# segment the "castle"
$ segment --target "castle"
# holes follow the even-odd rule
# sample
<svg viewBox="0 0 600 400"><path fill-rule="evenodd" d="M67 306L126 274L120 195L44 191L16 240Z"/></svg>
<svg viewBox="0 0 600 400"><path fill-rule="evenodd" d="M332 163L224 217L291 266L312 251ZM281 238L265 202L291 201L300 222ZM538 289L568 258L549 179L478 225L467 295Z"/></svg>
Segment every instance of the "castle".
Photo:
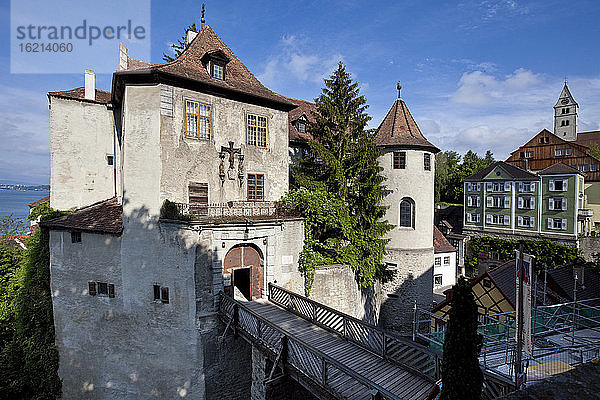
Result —
<svg viewBox="0 0 600 400"><path fill-rule="evenodd" d="M297 266L304 239L303 219L282 211L276 203L289 189L289 166L310 136L306 129L314 104L285 97L266 89L207 24L199 33L188 32L187 49L173 62L154 64L130 58L124 46L120 49L118 70L114 73L111 92L96 90L94 72L86 71L84 88L49 93L51 146L51 207L77 212L43 223L50 231L51 287L64 399L155 398L248 398L252 377L252 350L246 343L224 336L216 308L220 290L247 301L263 297L269 282L303 294L305 281ZM385 261L396 274L394 280L384 285L379 324L401 331L408 327L414 304L431 305L434 255L433 244L433 188L436 147L426 140L399 94L377 131L376 140L384 152L380 162L391 193L385 200L388 221L393 225ZM195 215L192 221L177 218L183 214ZM171 211L162 207L166 199L170 201Z"/></svg>

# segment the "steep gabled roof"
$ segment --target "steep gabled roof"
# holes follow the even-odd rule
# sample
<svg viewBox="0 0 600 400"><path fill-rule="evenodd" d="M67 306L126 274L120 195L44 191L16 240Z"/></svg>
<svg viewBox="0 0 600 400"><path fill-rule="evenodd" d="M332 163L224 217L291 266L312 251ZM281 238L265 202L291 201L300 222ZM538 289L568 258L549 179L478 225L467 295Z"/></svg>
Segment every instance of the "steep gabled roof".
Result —
<svg viewBox="0 0 600 400"><path fill-rule="evenodd" d="M561 102L565 98L569 100L569 104L573 104L577 105L577 104L572 95L566 83L565 83L560 95L554 107L559 107L562 105Z"/></svg>
<svg viewBox="0 0 600 400"><path fill-rule="evenodd" d="M121 234L123 227L123 208L116 198L111 198L82 208L73 213L40 223L40 225L51 229L64 230L71 230L98 233L104 233L117 235Z"/></svg>
<svg viewBox="0 0 600 400"><path fill-rule="evenodd" d="M538 175L548 175L571 174L577 174L585 176L585 174L577 169L565 164L561 162L558 162L538 172Z"/></svg>
<svg viewBox="0 0 600 400"><path fill-rule="evenodd" d="M581 132L577 133L577 138L575 143L582 146L589 147L593 145L597 145L600 146L600 131L590 131L588 132Z"/></svg>
<svg viewBox="0 0 600 400"><path fill-rule="evenodd" d="M503 170L510 176L515 180L537 180L538 176L523 169L512 165L502 161L498 161L486 168L466 178L465 177L465 181L480 181L484 179L487 175L497 167L501 168Z"/></svg>
<svg viewBox="0 0 600 400"><path fill-rule="evenodd" d="M298 107L288 112L289 130L289 141L305 142L313 138L308 132L302 133L298 131L296 126L294 123L303 116L305 117L308 122L315 123L315 120L313 116L313 112L316 112L316 104L303 100L291 98L286 99Z"/></svg>
<svg viewBox="0 0 600 400"><path fill-rule="evenodd" d="M442 253L455 252L456 248L450 244L450 243L437 227L434 224L433 229L433 241L434 253Z"/></svg>
<svg viewBox="0 0 600 400"><path fill-rule="evenodd" d="M69 90L61 91L48 92L48 97L57 97L61 98L77 100L87 102L103 104L107 104L111 102L111 93L106 91L95 89L95 100L85 98L85 88L84 86Z"/></svg>
<svg viewBox="0 0 600 400"><path fill-rule="evenodd" d="M219 93L224 92L232 92L266 100L288 110L295 106L284 97L264 87L213 30L210 26L206 24L176 60L172 61L129 70L117 71L114 76L118 78L135 75L139 77L143 74L158 74L176 79L200 83L210 89ZM209 74L206 67L206 57L217 54L228 59L224 80L216 79Z"/></svg>
<svg viewBox="0 0 600 400"><path fill-rule="evenodd" d="M421 132L404 101L398 97L377 129L375 139L376 143L381 146L397 146L420 147L429 149L437 153L440 150L428 141Z"/></svg>

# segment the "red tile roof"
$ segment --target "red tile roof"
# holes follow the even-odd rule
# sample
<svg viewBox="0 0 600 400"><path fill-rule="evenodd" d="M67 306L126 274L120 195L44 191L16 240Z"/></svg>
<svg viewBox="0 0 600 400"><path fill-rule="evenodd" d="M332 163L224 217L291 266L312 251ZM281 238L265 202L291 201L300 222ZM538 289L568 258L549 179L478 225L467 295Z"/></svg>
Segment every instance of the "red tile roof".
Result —
<svg viewBox="0 0 600 400"><path fill-rule="evenodd" d="M83 231L97 233L105 233L119 235L123 229L123 208L116 198L112 198L82 208L71 214L63 216L47 221L41 222L40 225L51 229Z"/></svg>
<svg viewBox="0 0 600 400"><path fill-rule="evenodd" d="M158 72L175 77L193 80L215 87L257 97L281 104L290 109L294 106L285 97L273 92L262 85L258 80L247 68L213 30L210 26L206 24L178 58L174 61L137 68L133 71L124 70L115 72L116 76L143 72L154 73ZM224 80L215 79L209 74L205 65L205 56L219 53L229 59L225 68Z"/></svg>
<svg viewBox="0 0 600 400"><path fill-rule="evenodd" d="M450 244L448 240L444 236L438 228L434 224L433 229L433 239L434 253L440 253L455 252L456 248Z"/></svg>
<svg viewBox="0 0 600 400"><path fill-rule="evenodd" d="M106 91L96 89L95 100L85 99L85 87L79 87L74 89L62 91L49 92L48 95L50 97L57 97L61 98L72 99L89 102L102 104L106 104L110 103L111 99L111 93Z"/></svg>
<svg viewBox="0 0 600 400"><path fill-rule="evenodd" d="M303 100L291 98L287 98L290 102L297 106L297 107L292 110L288 113L289 118L289 141L307 141L313 139L309 132L304 133L300 133L297 129L295 123L303 114L309 122L314 123L315 121L313 116L313 112L316 112L316 104Z"/></svg>
<svg viewBox="0 0 600 400"><path fill-rule="evenodd" d="M377 129L375 140L378 145L385 146L398 146L425 147L436 152L440 151L424 137L404 101L398 97Z"/></svg>
<svg viewBox="0 0 600 400"><path fill-rule="evenodd" d="M600 146L600 131L591 131L589 132L581 132L577 133L577 138L575 142L576 143L583 146L589 147L595 144Z"/></svg>
<svg viewBox="0 0 600 400"><path fill-rule="evenodd" d="M37 205L41 204L45 202L48 202L50 198L50 196L46 196L46 197L40 199L33 202L26 204L31 208L35 207Z"/></svg>

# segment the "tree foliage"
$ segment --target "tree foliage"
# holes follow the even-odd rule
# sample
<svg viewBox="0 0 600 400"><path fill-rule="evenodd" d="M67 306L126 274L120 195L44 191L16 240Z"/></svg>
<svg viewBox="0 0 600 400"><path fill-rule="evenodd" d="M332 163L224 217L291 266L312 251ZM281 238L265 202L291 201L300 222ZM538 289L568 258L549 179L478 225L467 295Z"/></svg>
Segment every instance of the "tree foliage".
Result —
<svg viewBox="0 0 600 400"><path fill-rule="evenodd" d="M600 160L600 145L596 143L594 143L588 148L587 153L590 156Z"/></svg>
<svg viewBox="0 0 600 400"><path fill-rule="evenodd" d="M374 141L374 132L365 129L370 118L366 113L367 106L365 98L359 94L358 84L352 80L341 61L337 69L330 78L325 80L325 85L320 96L315 101L316 107L315 122L308 125L314 140L309 141L310 155L292 167L294 188L282 201L287 206L303 210L306 217L306 236L300 264L307 277L307 291L310 290L314 268L319 265L330 263L348 264L352 267L362 285L368 288L378 279L386 280L387 274L382 259L387 240L381 239L390 229L390 225L383 219L386 210L380 203L389 192L383 185L384 181L378 159L382 154Z"/></svg>
<svg viewBox="0 0 600 400"><path fill-rule="evenodd" d="M41 227L27 240L27 247L18 267L13 267L13 275L9 280L8 296L3 297L2 314L0 321L2 325L3 339L0 355L0 398L23 399L54 399L61 395L61 382L58 376L58 352L55 346L55 336L51 295L50 290L50 276L49 233L47 229ZM53 210L41 204L35 215L40 216L42 221L66 214Z"/></svg>
<svg viewBox="0 0 600 400"><path fill-rule="evenodd" d="M460 277L457 283L452 289L452 297L448 323L446 331L443 349L442 374L442 385L441 400L451 400L480 399L483 380L483 375L479 365L478 357L482 344L482 336L478 333L477 308L471 288L467 281L464 277Z"/></svg>
<svg viewBox="0 0 600 400"><path fill-rule="evenodd" d="M166 53L163 53L163 59L165 62L169 62L173 61L178 58L187 46L187 32L189 31L198 32L195 22L193 24L187 27L184 32L183 36L174 43L170 45L171 49L174 54L174 57Z"/></svg>
<svg viewBox="0 0 600 400"><path fill-rule="evenodd" d="M435 186L435 198L437 203L443 202L448 203L463 204L463 182L465 178L489 166L495 162L492 151L488 150L483 158L480 157L474 152L470 150L462 157L457 152L451 151L440 152L436 157Z"/></svg>
<svg viewBox="0 0 600 400"><path fill-rule="evenodd" d="M547 240L540 241L528 240L523 240L524 248L524 252L535 256L534 268L539 271L543 270L544 268L551 269L571 263L576 259L578 252L576 248L560 245ZM465 263L467 268L476 269L478 264L477 255L482 252L494 252L498 254L501 261L508 261L515 258L515 252L519 247L519 241L515 240L510 240L488 237L473 237L468 242L468 254Z"/></svg>

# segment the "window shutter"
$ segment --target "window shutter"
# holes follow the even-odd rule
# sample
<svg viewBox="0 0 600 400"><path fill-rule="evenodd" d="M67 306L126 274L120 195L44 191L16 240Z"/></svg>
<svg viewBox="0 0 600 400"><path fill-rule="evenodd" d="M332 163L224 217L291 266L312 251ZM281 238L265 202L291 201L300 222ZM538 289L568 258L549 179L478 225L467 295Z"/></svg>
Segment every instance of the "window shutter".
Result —
<svg viewBox="0 0 600 400"><path fill-rule="evenodd" d="M554 191L555 189L554 180L550 180L549 183L549 189L550 191Z"/></svg>
<svg viewBox="0 0 600 400"><path fill-rule="evenodd" d="M566 230L567 228L567 221L566 219L562 219L561 222L561 226L562 230Z"/></svg>
<svg viewBox="0 0 600 400"><path fill-rule="evenodd" d="M505 196L504 201L504 208L510 208L511 206L511 200L510 196Z"/></svg>
<svg viewBox="0 0 600 400"><path fill-rule="evenodd" d="M188 186L188 194L190 213L196 215L208 215L208 184L204 183L190 182Z"/></svg>
<svg viewBox="0 0 600 400"><path fill-rule="evenodd" d="M521 182L519 182L519 191L522 192L523 190L523 183Z"/></svg>
<svg viewBox="0 0 600 400"><path fill-rule="evenodd" d="M511 187L510 182L504 182L504 191L510 191Z"/></svg>
<svg viewBox="0 0 600 400"><path fill-rule="evenodd" d="M466 220L467 222L471 222L471 214L467 213L466 216Z"/></svg>
<svg viewBox="0 0 600 400"><path fill-rule="evenodd" d="M479 224L480 220L480 214L477 214L477 221Z"/></svg>
<svg viewBox="0 0 600 400"><path fill-rule="evenodd" d="M90 282L92 281L88 282L89 290L89 295L94 296L96 295L96 282Z"/></svg>
<svg viewBox="0 0 600 400"><path fill-rule="evenodd" d="M481 205L481 198L479 197L477 197L477 207L480 207Z"/></svg>
<svg viewBox="0 0 600 400"><path fill-rule="evenodd" d="M467 204L469 207L472 206L472 198L473 197L469 196L467 198Z"/></svg>
<svg viewBox="0 0 600 400"><path fill-rule="evenodd" d="M160 285L153 285L153 290L154 300L160 300Z"/></svg>
<svg viewBox="0 0 600 400"><path fill-rule="evenodd" d="M518 207L519 209L523 208L523 199L522 197L518 197Z"/></svg>
<svg viewBox="0 0 600 400"><path fill-rule="evenodd" d="M481 183L477 183L477 191L480 191L481 189Z"/></svg>
<svg viewBox="0 0 600 400"><path fill-rule="evenodd" d="M547 218L547 227L548 229L552 229L552 218Z"/></svg>
<svg viewBox="0 0 600 400"><path fill-rule="evenodd" d="M523 226L523 218L522 216L518 216L518 224L519 226Z"/></svg>
<svg viewBox="0 0 600 400"><path fill-rule="evenodd" d="M161 299L162 303L167 304L169 303L169 291L168 287L161 287Z"/></svg>
<svg viewBox="0 0 600 400"><path fill-rule="evenodd" d="M568 189L568 179L564 179L563 182L563 191L567 191Z"/></svg>
<svg viewBox="0 0 600 400"><path fill-rule="evenodd" d="M567 198L562 198L562 210L566 210L567 208Z"/></svg>
<svg viewBox="0 0 600 400"><path fill-rule="evenodd" d="M488 196L486 200L487 207L493 207L493 198L490 196Z"/></svg>
<svg viewBox="0 0 600 400"><path fill-rule="evenodd" d="M486 217L486 223L492 223L492 216L491 214L487 214Z"/></svg>
<svg viewBox="0 0 600 400"><path fill-rule="evenodd" d="M109 298L114 298L115 296L114 284L109 284L108 287L108 292Z"/></svg>
<svg viewBox="0 0 600 400"><path fill-rule="evenodd" d="M504 216L504 225L508 225L506 226L510 225L510 216Z"/></svg>
<svg viewBox="0 0 600 400"><path fill-rule="evenodd" d="M531 192L535 192L536 182L531 182Z"/></svg>
<svg viewBox="0 0 600 400"><path fill-rule="evenodd" d="M536 200L538 200L535 197L531 197L530 202L530 209L535 209Z"/></svg>
<svg viewBox="0 0 600 400"><path fill-rule="evenodd" d="M467 189L468 191L472 191L473 190L472 185L471 183L467 183Z"/></svg>
<svg viewBox="0 0 600 400"><path fill-rule="evenodd" d="M554 202L553 198L549 198L548 201L548 206L549 210L554 210Z"/></svg>

